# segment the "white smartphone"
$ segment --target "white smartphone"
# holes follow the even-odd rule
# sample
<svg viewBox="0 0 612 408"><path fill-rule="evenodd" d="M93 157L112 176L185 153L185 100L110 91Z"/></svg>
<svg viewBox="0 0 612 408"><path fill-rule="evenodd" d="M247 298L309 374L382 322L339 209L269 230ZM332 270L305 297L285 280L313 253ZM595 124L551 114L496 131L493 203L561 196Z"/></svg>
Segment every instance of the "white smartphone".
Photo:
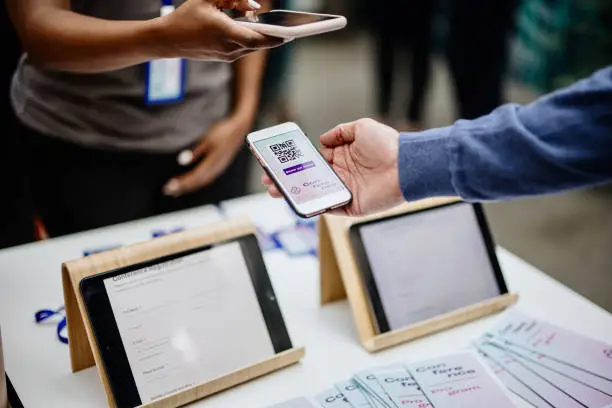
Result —
<svg viewBox="0 0 612 408"><path fill-rule="evenodd" d="M343 16L281 10L275 10L234 19L256 31L270 36L288 39L292 39L315 35L342 29L347 26L347 19Z"/></svg>
<svg viewBox="0 0 612 408"><path fill-rule="evenodd" d="M351 203L352 195L346 186L300 128L294 123L289 122L251 133L247 137L247 144L261 165L274 182L297 215L303 218L309 218L327 211L345 206Z"/></svg>

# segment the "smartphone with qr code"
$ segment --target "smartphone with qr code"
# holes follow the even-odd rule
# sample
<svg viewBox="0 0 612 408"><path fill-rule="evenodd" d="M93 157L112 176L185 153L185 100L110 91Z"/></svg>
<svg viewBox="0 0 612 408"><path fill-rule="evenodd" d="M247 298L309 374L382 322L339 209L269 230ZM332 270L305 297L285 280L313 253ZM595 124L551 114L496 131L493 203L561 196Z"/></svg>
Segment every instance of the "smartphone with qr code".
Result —
<svg viewBox="0 0 612 408"><path fill-rule="evenodd" d="M286 199L296 214L303 218L309 218L348 205L352 200L352 194L342 181L300 128L294 123L286 123L251 133L247 137L247 144L263 168L273 181Z"/></svg>

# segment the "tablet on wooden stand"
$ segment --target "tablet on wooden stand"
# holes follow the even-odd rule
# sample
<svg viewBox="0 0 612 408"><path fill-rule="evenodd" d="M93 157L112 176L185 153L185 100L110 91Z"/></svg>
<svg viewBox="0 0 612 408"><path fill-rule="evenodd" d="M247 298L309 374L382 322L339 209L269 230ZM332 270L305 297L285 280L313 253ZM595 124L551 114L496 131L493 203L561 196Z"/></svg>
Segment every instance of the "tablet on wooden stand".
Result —
<svg viewBox="0 0 612 408"><path fill-rule="evenodd" d="M502 310L516 302L518 295L509 293L495 253L495 248L481 205L462 202L453 198L432 199L406 204L386 212L363 218L353 218L325 215L320 218L321 303L325 304L348 297L362 345L371 353L467 322Z"/></svg>
<svg viewBox="0 0 612 408"><path fill-rule="evenodd" d="M240 384L298 362L304 355L304 348L294 348L290 339L256 239L254 227L246 219L221 223L164 237L80 259L63 264L63 280L71 361L74 372L96 364L111 407L126 408L139 407L177 407Z"/></svg>

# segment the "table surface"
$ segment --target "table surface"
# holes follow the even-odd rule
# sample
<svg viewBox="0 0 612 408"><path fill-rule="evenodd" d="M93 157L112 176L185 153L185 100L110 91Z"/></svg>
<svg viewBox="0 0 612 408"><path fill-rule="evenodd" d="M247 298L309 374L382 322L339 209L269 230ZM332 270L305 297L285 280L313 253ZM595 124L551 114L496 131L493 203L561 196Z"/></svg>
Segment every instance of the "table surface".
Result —
<svg viewBox="0 0 612 408"><path fill-rule="evenodd" d="M32 318L38 309L59 307L63 302L60 267L62 262L79 257L85 249L137 242L149 239L153 230L195 226L219 220L222 216L214 206L195 209L110 227L0 251L0 324L2 328L6 368L25 408L61 407L65 408L106 407L106 398L96 370L92 368L73 374L70 369L68 347L57 340L55 324L36 325ZM420 360L463 349L492 325L497 317L493 316L374 354L369 354L359 344L348 302L343 301L321 307L319 303L319 285L318 262L314 257L290 258L281 251L266 252L264 257L293 342L306 347L306 356L301 363L190 405L204 408L227 407L263 407L297 396L320 391L360 370L401 361ZM521 295L516 307L522 312L603 341L612 340L612 315L500 247L498 255L510 290ZM232 202L232 214L248 213L253 207L253 197ZM516 406L526 406L517 397ZM266 199L256 199L262 205Z"/></svg>

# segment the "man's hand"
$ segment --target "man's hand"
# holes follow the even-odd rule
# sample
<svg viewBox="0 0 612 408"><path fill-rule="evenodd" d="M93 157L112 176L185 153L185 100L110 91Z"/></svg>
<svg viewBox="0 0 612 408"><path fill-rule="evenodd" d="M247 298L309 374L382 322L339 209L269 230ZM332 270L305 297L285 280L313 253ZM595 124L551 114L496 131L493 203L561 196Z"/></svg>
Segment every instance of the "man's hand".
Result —
<svg viewBox="0 0 612 408"><path fill-rule="evenodd" d="M160 18L160 57L181 57L198 60L209 60L232 61L258 50L270 48L284 44L284 39L267 36L259 33L236 22L217 8L217 5L205 0L188 0L171 14ZM237 6L244 1L223 1L218 3L229 3L233 6Z"/></svg>
<svg viewBox="0 0 612 408"><path fill-rule="evenodd" d="M320 137L322 154L345 183L353 195L353 201L351 205L337 211L340 215L359 216L373 213L393 207L403 202L403 196L400 190L398 164L399 133L393 129L370 119L362 119L355 122L340 125ZM280 193L269 176L263 175L262 182L267 186L271 195L275 197L281 197Z"/></svg>
<svg viewBox="0 0 612 408"><path fill-rule="evenodd" d="M236 115L217 122L208 132L193 151L193 161L201 159L200 163L191 171L181 176L171 179L164 187L163 191L165 195L176 197L195 191L210 184L220 176L230 165L244 143L244 137L250 129L251 121Z"/></svg>

